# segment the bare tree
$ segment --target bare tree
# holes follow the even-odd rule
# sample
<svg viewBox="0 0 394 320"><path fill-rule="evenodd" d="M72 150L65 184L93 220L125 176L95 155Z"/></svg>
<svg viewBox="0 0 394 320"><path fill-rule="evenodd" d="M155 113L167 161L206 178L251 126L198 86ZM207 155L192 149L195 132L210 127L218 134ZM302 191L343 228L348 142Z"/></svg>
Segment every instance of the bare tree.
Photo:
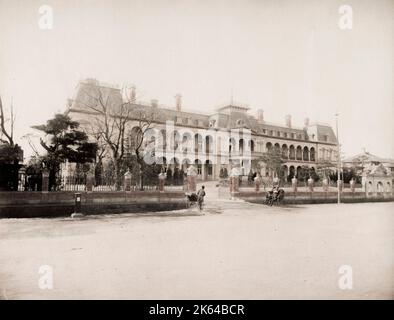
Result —
<svg viewBox="0 0 394 320"><path fill-rule="evenodd" d="M146 168L146 163L144 159L144 141L147 133L151 128L153 117L153 113L148 119L146 116L141 110L137 115L138 125L132 130L130 138L131 138L130 145L131 150L134 155L139 166L140 178L140 189L143 190L144 186L143 174Z"/></svg>
<svg viewBox="0 0 394 320"><path fill-rule="evenodd" d="M101 149L100 156L104 157L107 150L114 165L116 190L120 189L122 178L121 168L125 158L128 146L126 144L128 132L128 126L131 121L137 121L137 129L132 132L130 145L131 151L136 157L140 170L143 170L144 162L142 152L145 132L151 127L151 121L152 117L147 117L141 112L133 112L130 104L135 101L127 97L115 104L110 93L104 94L101 87L95 85L95 92L91 93L85 90L82 91L88 98L89 102L83 101L75 101L86 107L92 114L92 121L89 129L90 133L98 142Z"/></svg>
<svg viewBox="0 0 394 320"><path fill-rule="evenodd" d="M5 125L6 121L6 118L3 107L1 96L0 97L0 140L1 142L9 144L10 146L14 146L13 134L14 132L14 124L16 119L15 115L14 117L12 102L11 105L10 123L10 127L9 131L7 130ZM2 138L5 136L6 140Z"/></svg>

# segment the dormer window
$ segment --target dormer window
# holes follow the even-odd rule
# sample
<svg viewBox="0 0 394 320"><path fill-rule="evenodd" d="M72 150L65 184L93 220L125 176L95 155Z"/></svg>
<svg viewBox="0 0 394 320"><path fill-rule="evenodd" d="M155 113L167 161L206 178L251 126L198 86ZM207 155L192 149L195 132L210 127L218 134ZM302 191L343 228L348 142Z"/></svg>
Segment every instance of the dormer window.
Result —
<svg viewBox="0 0 394 320"><path fill-rule="evenodd" d="M243 123L244 122L240 119L239 118L236 122L237 127L238 126L241 126Z"/></svg>
<svg viewBox="0 0 394 320"><path fill-rule="evenodd" d="M209 127L211 128L215 126L215 124L216 120L211 120L209 123Z"/></svg>

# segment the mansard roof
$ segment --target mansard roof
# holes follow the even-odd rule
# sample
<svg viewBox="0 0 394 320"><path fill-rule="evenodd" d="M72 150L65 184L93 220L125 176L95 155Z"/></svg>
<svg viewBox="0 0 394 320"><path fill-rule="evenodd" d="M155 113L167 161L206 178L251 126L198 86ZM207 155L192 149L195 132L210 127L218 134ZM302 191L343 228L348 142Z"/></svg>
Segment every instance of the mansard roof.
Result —
<svg viewBox="0 0 394 320"><path fill-rule="evenodd" d="M259 122L256 117L248 114L249 107L243 104L237 103L232 103L219 107L213 114L205 114L197 112L187 111L180 111L159 105L156 106L148 103L135 102L127 104L131 111L131 118L139 119L142 113L148 117L152 114L154 122L163 123L170 121L174 121L175 125L179 124L183 126L203 127L209 128L211 121L215 120L215 128L229 129L246 128L257 134L267 135L271 130L275 132L293 133L297 135L302 134L307 141L308 137L306 128L294 127L288 127L283 125L266 122ZM106 104L114 110L124 104L120 88L101 84L95 80L88 79L80 82L77 88L75 96L70 105L68 111L75 112L94 112L95 105L100 101ZM319 124L314 124L318 142L336 143L336 138L332 129L329 125ZM182 121L182 119L187 119L187 121ZM324 138L328 136L328 140Z"/></svg>
<svg viewBox="0 0 394 320"><path fill-rule="evenodd" d="M365 151L365 152L355 155L344 160L343 162L348 163L363 163L367 164L368 163L390 163L394 164L394 159L392 159L382 158Z"/></svg>

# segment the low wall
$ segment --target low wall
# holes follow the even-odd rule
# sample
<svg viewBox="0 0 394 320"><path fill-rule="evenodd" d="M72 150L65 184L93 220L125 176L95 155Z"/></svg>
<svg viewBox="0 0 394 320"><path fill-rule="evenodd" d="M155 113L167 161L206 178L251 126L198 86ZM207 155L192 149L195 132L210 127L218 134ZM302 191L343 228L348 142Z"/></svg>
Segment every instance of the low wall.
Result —
<svg viewBox="0 0 394 320"><path fill-rule="evenodd" d="M186 199L183 192L134 191L129 192L107 192L93 193L81 192L81 201L82 213L89 214L123 213L130 212L145 212L171 210L186 208ZM75 196L75 192L0 192L0 218L48 217L70 216L74 212Z"/></svg>
<svg viewBox="0 0 394 320"><path fill-rule="evenodd" d="M285 197L283 201L284 204L307 204L330 203L337 203L337 192L286 192ZM341 192L341 202L345 203L368 202L373 202L394 201L394 195L386 193L379 195L371 195L367 196L365 192ZM251 191L245 192L242 191L233 195L236 197L242 199L249 202L258 203L263 203L266 198L266 192L253 192Z"/></svg>

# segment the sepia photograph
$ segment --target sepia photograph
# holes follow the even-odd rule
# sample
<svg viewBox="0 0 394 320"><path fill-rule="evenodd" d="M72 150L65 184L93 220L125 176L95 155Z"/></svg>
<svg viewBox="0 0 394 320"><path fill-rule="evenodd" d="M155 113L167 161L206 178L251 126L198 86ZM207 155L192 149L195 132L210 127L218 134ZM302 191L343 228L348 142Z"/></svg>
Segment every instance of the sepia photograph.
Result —
<svg viewBox="0 0 394 320"><path fill-rule="evenodd" d="M176 318L223 315L246 318L249 300L394 300L394 0L110 0L0 0L0 300L149 300L143 315ZM189 307L170 301L187 300Z"/></svg>

